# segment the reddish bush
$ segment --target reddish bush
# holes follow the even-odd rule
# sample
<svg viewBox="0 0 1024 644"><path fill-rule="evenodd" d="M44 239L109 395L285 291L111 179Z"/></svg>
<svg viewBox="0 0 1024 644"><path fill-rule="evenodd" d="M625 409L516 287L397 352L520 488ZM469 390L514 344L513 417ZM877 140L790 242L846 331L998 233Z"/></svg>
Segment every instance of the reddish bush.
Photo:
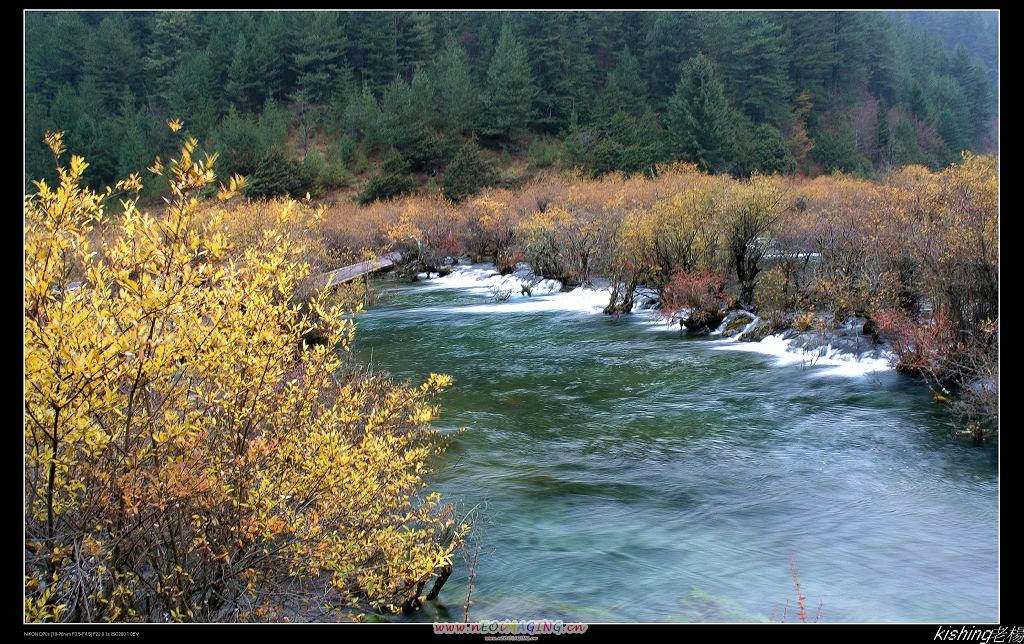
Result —
<svg viewBox="0 0 1024 644"><path fill-rule="evenodd" d="M894 310L882 310L874 316L880 336L891 342L894 354L894 367L900 372L929 376L938 381L944 380L950 365L960 351L960 343L953 325L948 316L939 311L931 319L919 320L903 312Z"/></svg>
<svg viewBox="0 0 1024 644"><path fill-rule="evenodd" d="M681 271L674 274L662 293L662 310L668 315L673 315L677 312L686 310L685 321L688 327L705 326L710 328L722 319L721 309L727 300L724 291L725 281L719 276L712 273L686 273Z"/></svg>

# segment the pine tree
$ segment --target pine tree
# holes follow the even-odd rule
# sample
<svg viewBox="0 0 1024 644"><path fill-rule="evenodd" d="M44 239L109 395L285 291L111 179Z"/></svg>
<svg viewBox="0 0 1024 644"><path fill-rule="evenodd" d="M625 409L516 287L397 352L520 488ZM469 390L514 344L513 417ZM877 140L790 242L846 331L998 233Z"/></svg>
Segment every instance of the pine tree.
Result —
<svg viewBox="0 0 1024 644"><path fill-rule="evenodd" d="M496 179L497 173L493 168L483 157L479 148L473 139L469 139L462 145L445 171L441 186L442 192L447 199L454 202L458 202L475 193Z"/></svg>
<svg viewBox="0 0 1024 644"><path fill-rule="evenodd" d="M795 11L777 13L777 19L785 30L785 48L789 55L790 77L794 86L802 91L808 91L815 104L825 105L831 83L833 60L836 53L835 42L836 36L831 12L814 12Z"/></svg>
<svg viewBox="0 0 1024 644"><path fill-rule="evenodd" d="M694 22L688 13L658 12L650 28L646 34L643 52L644 64L643 69L650 95L651 105L654 110L659 112L665 110L677 82L681 63L691 56L694 37L691 31Z"/></svg>
<svg viewBox="0 0 1024 644"><path fill-rule="evenodd" d="M225 95L231 104L244 112L253 111L262 105L266 97L263 93L264 83L258 78L257 63L256 58L245 33L239 33L233 52L230 66L227 71L225 85Z"/></svg>
<svg viewBox="0 0 1024 644"><path fill-rule="evenodd" d="M815 159L827 173L838 171L865 176L870 172L870 162L859 153L853 129L846 122L841 120L830 127L818 133L813 155Z"/></svg>
<svg viewBox="0 0 1024 644"><path fill-rule="evenodd" d="M83 118L83 112L78 94L70 84L64 84L58 91L50 107L49 119L56 130L65 132L67 146L73 154L82 154L78 145L79 141L74 140L80 135L79 121Z"/></svg>
<svg viewBox="0 0 1024 644"><path fill-rule="evenodd" d="M173 100L171 78L184 56L193 46L192 33L194 26L191 12L158 12L153 21L152 33L146 45L147 54L143 62L151 95L155 96L165 105Z"/></svg>
<svg viewBox="0 0 1024 644"><path fill-rule="evenodd" d="M526 51L514 34L510 25L507 21L502 28L498 44L488 69L484 92L481 98L481 107L478 115L476 130L482 139L491 143L505 145L513 141L525 131L531 117L531 107L536 91L532 78Z"/></svg>
<svg viewBox="0 0 1024 644"><path fill-rule="evenodd" d="M572 98L572 84L574 80L571 74L565 49L566 33L569 17L562 13L550 14L529 12L522 16L524 43L529 56L532 76L538 89L532 106L533 118L530 129L545 133L557 133L567 125Z"/></svg>
<svg viewBox="0 0 1024 644"><path fill-rule="evenodd" d="M397 45L396 52L399 66L405 79L410 82L417 69L426 67L434 56L435 50L433 14L426 12L398 13L397 35Z"/></svg>
<svg viewBox="0 0 1024 644"><path fill-rule="evenodd" d="M883 16L872 16L868 31L867 78L869 90L877 97L887 103L895 102L897 91L896 55L891 26L891 22Z"/></svg>
<svg viewBox="0 0 1024 644"><path fill-rule="evenodd" d="M834 52L832 57L831 92L835 94L850 93L858 87L862 86L867 79L868 71L868 39L867 14L860 12L839 11L831 14L835 37L834 44Z"/></svg>
<svg viewBox="0 0 1024 644"><path fill-rule="evenodd" d="M668 136L672 146L670 154L673 158L697 162L702 169L713 172L729 171L735 151L735 137L736 115L727 98L722 83L717 79L711 61L703 55L699 55L686 63L682 75L670 100L667 113Z"/></svg>
<svg viewBox="0 0 1024 644"><path fill-rule="evenodd" d="M355 51L357 56L354 66L359 72L364 83L375 95L379 95L398 73L397 32L393 14L379 12L368 12L359 16Z"/></svg>
<svg viewBox="0 0 1024 644"><path fill-rule="evenodd" d="M591 113L596 94L598 75L597 65L591 52L592 42L587 20L589 13L575 13L570 15L566 31L565 53L566 67L570 72L568 115L567 125L571 123L573 113L577 119L587 120Z"/></svg>
<svg viewBox="0 0 1024 644"><path fill-rule="evenodd" d="M219 171L226 176L238 175L248 176L254 172L266 151L256 119L240 115L232 107L217 127L211 140L214 148L220 155L218 162Z"/></svg>
<svg viewBox="0 0 1024 644"><path fill-rule="evenodd" d="M888 108L884 101L880 101L878 113L877 146L877 155L876 162L879 168L885 171L892 165L894 156L893 152L894 148L894 144L890 128L889 121Z"/></svg>
<svg viewBox="0 0 1024 644"><path fill-rule="evenodd" d="M766 123L762 123L753 129L750 138L750 144L742 173L749 174L755 171L765 174L782 173L791 173L796 167L794 159L787 146L787 140L777 128Z"/></svg>
<svg viewBox="0 0 1024 644"><path fill-rule="evenodd" d="M175 71L167 80L168 101L167 103L168 117L183 119L194 134L207 138L223 114L224 108L219 84L208 53L203 50L186 52Z"/></svg>
<svg viewBox="0 0 1024 644"><path fill-rule="evenodd" d="M618 150L618 155L613 168L628 173L638 173L653 174L656 166L666 160L666 152L663 145L664 133L654 112L648 110L638 119L619 111L613 120L610 128L610 134L615 143L614 148Z"/></svg>
<svg viewBox="0 0 1024 644"><path fill-rule="evenodd" d="M147 118L146 112L140 111L135 113L125 113L121 115L120 126L122 134L118 150L117 166L115 172L115 176L126 177L133 173L142 173L151 161L152 153L151 143L148 138L145 125Z"/></svg>
<svg viewBox="0 0 1024 644"><path fill-rule="evenodd" d="M276 196L286 196L299 197L304 193L307 186L301 166L285 157L279 149L272 149L263 156L247 183L246 195L253 199L269 198Z"/></svg>
<svg viewBox="0 0 1024 644"><path fill-rule="evenodd" d="M311 14L303 31L299 46L294 57L294 64L297 76L296 84L299 96L315 106L325 106L338 97L347 95L351 91L352 83L351 70L346 66L345 53L348 47L347 39L335 13L327 12L319 12Z"/></svg>
<svg viewBox="0 0 1024 644"><path fill-rule="evenodd" d="M35 95L47 105L53 101L58 91L66 84L76 86L80 73L81 52L87 42L89 29L77 12L59 12L55 14L36 12L25 12L25 95Z"/></svg>
<svg viewBox="0 0 1024 644"><path fill-rule="evenodd" d="M27 96L25 110L25 163L24 186L27 195L32 188L32 181L43 179L52 184L57 175L54 167L52 153L43 142L45 133L57 130L50 122L46 105L39 99L34 96Z"/></svg>
<svg viewBox="0 0 1024 644"><path fill-rule="evenodd" d="M965 47L961 45L957 49L951 61L951 74L961 87L967 102L969 112L973 127L970 127L970 139L974 140L984 131L992 114L993 99L991 86L985 72L972 58Z"/></svg>
<svg viewBox="0 0 1024 644"><path fill-rule="evenodd" d="M255 63L256 75L262 82L263 88L261 95L267 98L284 99L293 91L295 80L294 59L298 46L297 30L295 25L296 17L289 12L269 12L261 15L262 19L251 42Z"/></svg>
<svg viewBox="0 0 1024 644"><path fill-rule="evenodd" d="M608 75L605 93L606 97L605 102L606 107L612 114L621 111L635 117L641 116L645 109L647 94L647 89L642 76L640 63L627 46L619 52L616 65Z"/></svg>
<svg viewBox="0 0 1024 644"><path fill-rule="evenodd" d="M382 115L377 101L369 86L364 85L361 92L350 101L345 112L345 126L350 136L354 139L362 140L368 151L375 149L382 144L381 123Z"/></svg>
<svg viewBox="0 0 1024 644"><path fill-rule="evenodd" d="M908 103L911 113L918 118L925 121L931 121L931 110L921 84L915 81L912 84Z"/></svg>
<svg viewBox="0 0 1024 644"><path fill-rule="evenodd" d="M776 124L784 124L788 117L788 102L792 94L792 85L789 78L788 61L784 47L783 32L779 25L766 14L757 12L746 12L739 14L730 14L726 16L728 32L728 45L723 52L721 60L725 83L736 105L756 124L766 120Z"/></svg>
<svg viewBox="0 0 1024 644"><path fill-rule="evenodd" d="M377 200L388 200L412 192L416 186L415 180L408 175L409 168L407 163L396 150L392 149L384 158L379 172L370 178L363 190L358 197L358 201L362 204L367 204Z"/></svg>
<svg viewBox="0 0 1024 644"><path fill-rule="evenodd" d="M940 161L947 163L959 160L962 151L970 148L971 136L975 127L969 99L964 91L964 87L958 84L955 79L949 76L935 74L929 79L925 89L933 106L931 123L942 139L945 149Z"/></svg>
<svg viewBox="0 0 1024 644"><path fill-rule="evenodd" d="M134 89L138 88L141 76L140 51L124 13L111 13L106 15L98 25L94 34L86 40L83 61L83 76L93 85L104 108L111 111L116 110L124 86Z"/></svg>
<svg viewBox="0 0 1024 644"><path fill-rule="evenodd" d="M434 133L430 126L433 111L426 108L432 102L423 71L413 77L420 95L415 94L412 89L400 76L395 78L384 91L381 102L380 130L383 144L396 149L413 170L420 170L439 162L442 154L439 138Z"/></svg>
<svg viewBox="0 0 1024 644"><path fill-rule="evenodd" d="M450 134L462 134L471 131L477 108L477 93L470 75L465 52L454 37L448 37L444 48L433 62L430 75L435 92L439 98L437 114L441 127Z"/></svg>

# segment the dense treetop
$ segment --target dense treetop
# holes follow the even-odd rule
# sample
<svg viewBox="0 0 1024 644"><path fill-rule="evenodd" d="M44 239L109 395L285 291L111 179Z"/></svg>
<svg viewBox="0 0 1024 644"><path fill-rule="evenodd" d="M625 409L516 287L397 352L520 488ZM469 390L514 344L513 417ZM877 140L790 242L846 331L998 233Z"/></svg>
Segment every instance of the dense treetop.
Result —
<svg viewBox="0 0 1024 644"><path fill-rule="evenodd" d="M208 12L30 12L26 14L26 180L53 173L49 155L41 141L45 130L66 130L68 148L91 159L87 180L97 186L146 167L154 153L170 149L166 120L181 118L189 132L221 154L221 171L281 178L289 161L293 176L271 185L251 184L258 193L321 191L338 186L377 193L381 185L404 190L426 183L436 188L466 142L503 161L526 158L535 169L557 163L596 175L609 171L652 172L658 163L684 159L716 172L873 172L911 163L941 166L959 158L963 149L995 152L998 15L987 12ZM373 177L365 176L385 158L393 161Z"/></svg>

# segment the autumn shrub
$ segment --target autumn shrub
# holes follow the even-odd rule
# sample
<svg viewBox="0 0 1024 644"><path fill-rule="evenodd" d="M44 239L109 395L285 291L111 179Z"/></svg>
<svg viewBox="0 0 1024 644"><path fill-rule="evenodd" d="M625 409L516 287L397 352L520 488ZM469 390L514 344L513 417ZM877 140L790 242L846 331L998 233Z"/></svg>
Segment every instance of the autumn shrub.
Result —
<svg viewBox="0 0 1024 644"><path fill-rule="evenodd" d="M421 267L427 270L435 270L444 263L447 258L458 258L463 252L463 245L461 235L465 228L463 212L445 199L435 195L411 197L402 201L397 222L387 229L387 239L392 248L403 250L410 257L416 256Z"/></svg>
<svg viewBox="0 0 1024 644"><path fill-rule="evenodd" d="M317 230L326 251L332 259L332 268L379 256L388 250L387 231L397 222L399 214L395 204L387 202L377 202L364 206L360 206L347 200L340 200L325 209L323 216L319 221Z"/></svg>
<svg viewBox="0 0 1024 644"><path fill-rule="evenodd" d="M959 394L952 402L952 408L963 418L966 432L976 440L997 436L999 429L999 329L998 321L992 321L964 340L956 361L951 366L953 376L960 389Z"/></svg>
<svg viewBox="0 0 1024 644"><path fill-rule="evenodd" d="M467 200L466 211L467 223L466 250L477 261L485 259L490 260L503 273L510 273L524 256L521 248L517 243L516 231L520 218L516 210L510 207L510 191L503 189L492 189L477 197Z"/></svg>
<svg viewBox="0 0 1024 644"><path fill-rule="evenodd" d="M796 315L793 324L793 328L799 331L807 331L816 327L817 321L817 316L812 312L807 312Z"/></svg>
<svg viewBox="0 0 1024 644"><path fill-rule="evenodd" d="M719 220L726 252L729 258L729 264L736 276L739 288L739 302L745 306L752 306L758 276L763 266L762 262L769 249L769 239L787 207L787 197L770 178L755 176L749 180L736 185L730 192Z"/></svg>
<svg viewBox="0 0 1024 644"><path fill-rule="evenodd" d="M606 221L592 211L550 205L545 211L538 211L519 225L517 231L526 261L530 263L536 273L572 284L581 283L591 284L595 257L606 248L615 230Z"/></svg>
<svg viewBox="0 0 1024 644"><path fill-rule="evenodd" d="M723 290L726 282L719 276L709 273L693 273L677 272L666 288L662 297L662 310L671 315L684 310L682 322L689 328L694 329L699 328L714 329L721 321L723 317L721 310L726 300Z"/></svg>
<svg viewBox="0 0 1024 644"><path fill-rule="evenodd" d="M334 258L326 245L320 229L325 210L323 206L315 206L305 201L293 201L282 197L265 200L233 200L227 208L215 201L196 204L195 223L200 226L217 225L231 246L242 249L257 246L267 230L275 226L282 210L288 207L290 215L286 223L289 233L296 242L297 259L310 265L310 269L315 272L325 271L336 267Z"/></svg>
<svg viewBox="0 0 1024 644"><path fill-rule="evenodd" d="M649 278L649 285L660 290L676 272L681 271L686 273L711 271L718 268L721 251L721 238L719 227L730 186L725 180L705 176L695 179L686 188L672 192L658 200L643 221L634 224L651 229L647 251L650 255L645 261L654 268Z"/></svg>
<svg viewBox="0 0 1024 644"><path fill-rule="evenodd" d="M951 403L953 411L961 416L967 433L977 440L998 434L999 406L999 366L998 323L990 322L973 334L958 332L952 318L940 311L927 318L916 318L900 310L883 310L875 314L879 335L890 343L893 353L893 366L899 371L924 377L938 400Z"/></svg>
<svg viewBox="0 0 1024 644"><path fill-rule="evenodd" d="M955 359L954 354L959 353L961 348L957 332L948 316L940 312L930 318L921 319L913 317L901 311L885 310L876 313L874 318L880 335L891 343L894 356L894 366L897 370L905 373L929 376L935 383L941 383L947 380L948 365Z"/></svg>
<svg viewBox="0 0 1024 644"><path fill-rule="evenodd" d="M795 602L796 616L799 623L818 623L822 617L823 600L819 601L818 606L812 619L807 608L807 597L804 593L797 569L796 558L795 554L790 554L790 575L794 586L795 594ZM789 614L790 605L788 599L784 604L780 613L777 607L773 607L770 621L775 622L775 615L779 616L778 623L785 623Z"/></svg>
<svg viewBox="0 0 1024 644"><path fill-rule="evenodd" d="M520 224L517 230L520 237L525 261L530 264L531 268L535 274L548 278L557 279L565 279L571 270L564 263L563 250L556 236L556 215L551 209L539 210L531 217Z"/></svg>
<svg viewBox="0 0 1024 644"><path fill-rule="evenodd" d="M355 330L343 307L329 304L325 292L310 299L324 343L303 343L312 319L292 301L295 286L309 273L288 230L297 208L283 203L274 222L250 247L233 249L216 216L197 224L195 193L214 180L210 159L194 158L195 140L187 141L177 159L150 169L171 178L167 211L158 217L137 211L134 199L142 183L136 175L101 193L81 186L86 161L76 156L59 169L59 186L38 182L36 193L25 197L24 612L25 621L220 621L338 619L366 610L394 611L416 604L425 584L448 568L466 530L437 495L423 490L430 458L443 447L427 428L436 413L434 397L451 379L436 374L417 387L342 368ZM104 247L90 244L90 228L106 225L118 232ZM118 194L126 194L124 217L106 222L106 204ZM76 261L85 267L83 283L72 289L67 268ZM64 152L60 135L47 139L56 156Z"/></svg>
<svg viewBox="0 0 1024 644"><path fill-rule="evenodd" d="M904 243L910 248L919 274L920 289L936 310L942 310L957 329L972 332L998 317L999 291L999 202L998 161L993 157L965 153L961 163L952 165L920 183L912 191L901 220L905 226Z"/></svg>
<svg viewBox="0 0 1024 644"><path fill-rule="evenodd" d="M758 281L756 296L754 302L758 310L796 310L799 299L799 294L795 287L785 264L780 263L762 273Z"/></svg>

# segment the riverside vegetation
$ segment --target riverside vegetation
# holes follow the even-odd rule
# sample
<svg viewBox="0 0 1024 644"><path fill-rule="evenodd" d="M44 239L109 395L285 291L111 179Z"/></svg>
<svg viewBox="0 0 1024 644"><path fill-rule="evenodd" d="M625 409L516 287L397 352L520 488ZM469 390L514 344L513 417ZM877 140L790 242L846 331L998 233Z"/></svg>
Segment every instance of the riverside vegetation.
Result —
<svg viewBox="0 0 1024 644"><path fill-rule="evenodd" d="M414 607L431 578L445 580L467 528L438 497L423 490L430 457L443 447L426 428L437 412L432 398L452 381L436 374L419 386L404 385L355 369L345 360L355 331L344 304L316 292L300 305L295 298L296 286L308 270L289 231L296 209L284 203L250 246L237 247L218 223L232 213L212 213L200 224L195 194L213 181L213 159L194 158L195 140L187 140L176 160L150 168L170 181L171 197L161 217L138 212L135 201L142 182L136 174L99 193L80 185L87 163L77 155L58 167L59 185L38 182L36 193L25 198L25 617L27 621L181 621L320 620ZM65 152L60 133L47 137L54 155ZM123 213L111 217L106 208L120 195ZM321 342L307 343L303 338L315 327ZM236 177L220 196L244 183Z"/></svg>
<svg viewBox="0 0 1024 644"><path fill-rule="evenodd" d="M451 379L434 374L419 388L395 383L346 362L360 288L311 294L303 277L350 259L418 242L406 271L437 270L461 255L492 262L505 273L525 261L537 274L583 285L605 275L615 286L606 313L628 313L638 286L659 294L665 310L684 309L687 326L708 328L739 305L800 328L836 323L855 313L874 321L874 333L891 341L899 370L926 375L939 396L952 397L976 439L998 431L998 184L995 158L970 154L941 172L909 166L874 182L846 176L737 178L703 173L690 163L659 167L654 176L554 177L516 189L490 189L457 205L439 196L415 196L367 205L245 200L234 194L246 181L236 176L211 201L197 199L214 180L211 159L194 158L197 143L189 138L175 160L149 168L169 180L171 196L162 214L137 211L137 174L99 193L80 184L87 162L74 155L54 187L41 180L25 201L26 493L26 615L29 621L322 619L364 611L414 609L431 579L445 580L467 528L436 495L422 492L430 456L441 447L425 429L438 410L430 401ZM64 154L62 134L47 135L54 155ZM114 197L121 196L117 215L107 211Z"/></svg>
<svg viewBox="0 0 1024 644"><path fill-rule="evenodd" d="M613 288L605 313L629 313L640 289L658 301L665 314L683 313L681 321L692 330L713 330L732 309L755 310L763 321L759 333L839 327L852 316L865 317L863 333L892 345L898 371L924 376L939 400L950 400L974 439L995 436L998 430L998 163L995 157L966 153L961 161L937 172L918 165L898 169L875 181L840 174L813 178L779 175L740 178L703 173L693 164L660 165L653 174L608 174L598 178L569 174L548 176L517 189L489 188L456 204L439 195L414 195L362 206L348 202L298 205L304 250L320 271L399 248L415 259L398 270L413 276L423 270L435 272L461 257L493 263L504 274L525 261L536 275L579 286L604 278ZM256 236L280 203L238 202L226 233L243 242Z"/></svg>
<svg viewBox="0 0 1024 644"><path fill-rule="evenodd" d="M399 249L406 259L396 273L441 272L468 257L510 274L522 265L565 286L610 286L605 314L627 315L642 295L694 333L759 320L754 338L786 330L855 328L892 349L895 369L923 378L975 441L997 440L999 428L999 189L991 16L962 14L970 33L953 52L949 15L833 12L598 13L162 12L113 13L31 12L26 17L25 378L25 616L27 621L252 621L358 619L368 613L413 611L445 584L469 528L450 504L428 490L428 476L445 443L430 427L450 377L433 373L417 386L370 372L352 357L355 315L373 299L366 282L315 291L308 276Z"/></svg>

